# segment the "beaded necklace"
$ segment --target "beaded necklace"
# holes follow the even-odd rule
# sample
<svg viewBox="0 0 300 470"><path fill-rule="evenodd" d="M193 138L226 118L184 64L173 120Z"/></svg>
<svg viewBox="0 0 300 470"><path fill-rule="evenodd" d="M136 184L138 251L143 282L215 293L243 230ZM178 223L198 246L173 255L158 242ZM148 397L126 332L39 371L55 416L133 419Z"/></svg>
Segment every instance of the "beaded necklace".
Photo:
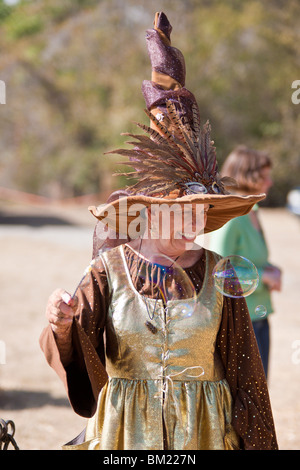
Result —
<svg viewBox="0 0 300 470"><path fill-rule="evenodd" d="M157 328L150 322L153 320L156 310L157 304L161 293L161 298L163 301L164 305L166 305L166 296L162 294L163 290L163 284L164 284L163 280L159 280L161 285L157 288L157 292L153 309L152 313L150 307L147 297L142 293L141 294L143 299L146 307L149 320L146 321L145 324L150 331L154 334L157 332ZM165 281L169 269L174 265L181 255L178 255L173 261L170 266L159 266L164 275L163 278ZM143 239L141 237L140 245L137 253L133 248L126 244L141 260L142 257L145 261L147 259L140 254ZM137 274L137 278L139 277L141 270L142 263L141 262Z"/></svg>

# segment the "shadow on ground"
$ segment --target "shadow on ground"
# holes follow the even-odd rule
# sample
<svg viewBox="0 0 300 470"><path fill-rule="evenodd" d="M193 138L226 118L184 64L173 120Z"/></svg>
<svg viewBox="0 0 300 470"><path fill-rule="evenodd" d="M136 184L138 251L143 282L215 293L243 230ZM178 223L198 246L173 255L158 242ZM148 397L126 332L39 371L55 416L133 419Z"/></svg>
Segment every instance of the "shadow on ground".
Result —
<svg viewBox="0 0 300 470"><path fill-rule="evenodd" d="M18 410L36 408L42 407L46 405L50 406L65 407L71 406L66 398L58 398L54 397L47 392L42 391L22 390L0 390L0 410Z"/></svg>
<svg viewBox="0 0 300 470"><path fill-rule="evenodd" d="M62 218L58 217L45 215L46 216L40 215L9 215L0 213L0 225L14 225L12 226L24 225L33 227L52 226L73 226L74 224Z"/></svg>

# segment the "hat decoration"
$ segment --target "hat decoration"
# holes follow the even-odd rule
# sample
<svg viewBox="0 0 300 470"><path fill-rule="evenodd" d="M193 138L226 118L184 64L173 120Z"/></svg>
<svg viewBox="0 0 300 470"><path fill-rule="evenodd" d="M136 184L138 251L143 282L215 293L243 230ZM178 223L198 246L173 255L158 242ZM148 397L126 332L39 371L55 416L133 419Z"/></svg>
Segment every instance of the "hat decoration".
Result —
<svg viewBox="0 0 300 470"><path fill-rule="evenodd" d="M178 189L178 197L190 194L228 194L224 186L230 182L232 183L232 179L225 177L221 178L219 174L214 143L210 138L211 127L208 121L201 128L198 108L193 104L193 120L191 124L182 118L171 101L167 101L166 106L167 113L161 123L150 111L146 110L146 114L159 130L159 132L148 126L137 123L149 136L126 133L122 135L131 136L137 141L127 143L133 145L134 149L119 149L108 153L113 153L129 157L130 160L124 163L133 167L135 171L121 174L130 177L136 177L139 181L127 189L132 194L140 194L163 197Z"/></svg>
<svg viewBox="0 0 300 470"><path fill-rule="evenodd" d="M224 184L229 183L228 178L220 178L218 171L214 142L210 139L211 127L208 121L201 127L199 108L193 94L184 87L186 71L184 57L178 49L171 46L170 36L172 28L165 14L161 12L155 14L154 29L147 31L147 45L152 67L152 81L144 81L142 87L147 107L145 111L150 120L150 127L139 123L136 124L146 132L148 136L129 134L122 134L136 138L135 142L126 142L134 146L132 150L120 149L108 153L118 154L129 157L129 161L125 162L128 166L132 166L135 171L121 174L130 177L134 177L139 180L136 184L128 188L131 194L158 195L163 198L176 189L179 196L196 193L226 194Z"/></svg>
<svg viewBox="0 0 300 470"><path fill-rule="evenodd" d="M135 123L145 134L125 133L121 134L135 139L126 143L133 147L128 149L122 148L107 153L120 155L129 159L121 163L132 167L132 171L117 173L137 180L134 184L127 187L128 196L104 205L89 207L90 212L98 219L110 224L110 218L107 214L112 211L114 218L110 225L119 232L128 234L128 227L134 218L130 208L140 206L140 210L153 204L193 203L210 204L205 229L205 233L218 229L231 219L248 213L256 203L265 198L265 194L243 196L229 193L225 187L233 187L235 183L234 179L219 175L215 144L211 139L211 127L209 121L201 126L200 113L195 97L185 86L185 75L186 71L184 58L181 52L171 45L170 36L172 28L165 14L161 12L155 15L154 28L147 31L146 37L152 70L152 81L144 80L142 86L146 107L145 111L150 121L149 125Z"/></svg>

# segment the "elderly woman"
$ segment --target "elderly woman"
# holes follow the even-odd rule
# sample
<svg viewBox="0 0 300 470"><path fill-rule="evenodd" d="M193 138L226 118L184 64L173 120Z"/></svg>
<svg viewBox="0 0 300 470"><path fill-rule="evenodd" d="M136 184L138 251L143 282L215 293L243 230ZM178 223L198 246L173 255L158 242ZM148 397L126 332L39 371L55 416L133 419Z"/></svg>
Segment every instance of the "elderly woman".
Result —
<svg viewBox="0 0 300 470"><path fill-rule="evenodd" d="M179 51L170 45L171 27L165 15L161 13L156 15L154 29L147 32L153 72L152 81L143 85L151 127L141 125L148 135L136 135L132 150L119 150L115 152L129 156L129 163L136 171L137 183L128 189L128 196L119 198L104 206L89 208L95 217L129 241L102 253L92 263L74 298L62 290L55 291L49 300L47 308L48 325L42 333L41 344L49 363L64 381L71 404L77 413L89 418L81 443L70 442L64 449L134 450L261 449L277 449L277 443L266 382L245 300L226 297L214 288L212 272L220 256L194 244L198 231L210 232L220 227L233 217L247 213L264 195L242 197L225 193L223 180L219 177L215 153L208 125L200 126L199 113L192 94L184 88L184 63Z"/></svg>

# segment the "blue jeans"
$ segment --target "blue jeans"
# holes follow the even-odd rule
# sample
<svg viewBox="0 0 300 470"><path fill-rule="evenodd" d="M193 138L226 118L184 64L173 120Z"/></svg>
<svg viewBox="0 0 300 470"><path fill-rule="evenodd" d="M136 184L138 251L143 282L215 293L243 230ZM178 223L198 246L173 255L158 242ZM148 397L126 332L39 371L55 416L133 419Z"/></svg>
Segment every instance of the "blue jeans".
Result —
<svg viewBox="0 0 300 470"><path fill-rule="evenodd" d="M269 356L270 344L270 340L269 323L267 318L265 319L253 321L253 326L258 346L262 361L265 373L266 379L268 376Z"/></svg>

